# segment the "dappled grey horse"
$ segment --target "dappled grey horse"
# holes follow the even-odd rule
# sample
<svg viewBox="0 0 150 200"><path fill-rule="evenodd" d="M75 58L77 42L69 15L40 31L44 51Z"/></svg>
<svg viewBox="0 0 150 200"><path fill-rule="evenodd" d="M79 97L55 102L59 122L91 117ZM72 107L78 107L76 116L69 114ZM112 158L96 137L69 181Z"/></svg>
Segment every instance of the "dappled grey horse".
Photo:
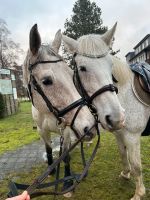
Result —
<svg viewBox="0 0 150 200"><path fill-rule="evenodd" d="M110 55L109 52L111 48L116 27L116 23L111 30L107 31L104 35L98 35L92 34L80 37L77 41L64 35L63 36L63 41L65 46L68 51L75 54L74 61L78 69L79 75L84 88L90 96L99 88L109 84L113 84L114 76L118 82L116 84L119 90L118 95L114 92L107 91L93 99L93 103L96 107L98 111L99 116L102 127L108 130L113 132L116 138L118 145L123 164L123 171L121 172L121 176L128 179L130 178L130 173L133 173L136 179L136 188L135 193L132 200L140 200L145 193L145 188L143 183L141 162L140 149L140 138L141 134L145 128L149 118L150 114L150 107L143 104L138 100L134 94L132 89L133 73L129 68L129 66L113 56Z"/></svg>
<svg viewBox="0 0 150 200"><path fill-rule="evenodd" d="M62 59L58 54L59 49L61 44L61 34L60 29L56 34L51 46L49 45L42 45L40 35L37 28L37 25L34 25L30 32L30 46L23 66L24 86L28 89L30 96L32 100L32 114L33 118L36 123L38 131L44 141L46 149L48 161L48 165L51 165L53 161L51 143L51 136L50 132L54 132L60 134L58 124L61 119L64 127L63 133L64 137L63 150L68 149L70 144L70 134L75 135L70 126L76 112L77 108L73 109L65 114L63 117L63 119L58 117L59 111L63 110L69 105L81 98L74 85L73 80L73 72ZM77 116L74 122L74 127L77 131L80 136L84 134L95 124L94 119L88 108L85 105L80 111ZM70 175L70 168L69 161L70 159L68 155L65 160L65 176ZM90 132L88 137L92 138L95 132L93 128Z"/></svg>

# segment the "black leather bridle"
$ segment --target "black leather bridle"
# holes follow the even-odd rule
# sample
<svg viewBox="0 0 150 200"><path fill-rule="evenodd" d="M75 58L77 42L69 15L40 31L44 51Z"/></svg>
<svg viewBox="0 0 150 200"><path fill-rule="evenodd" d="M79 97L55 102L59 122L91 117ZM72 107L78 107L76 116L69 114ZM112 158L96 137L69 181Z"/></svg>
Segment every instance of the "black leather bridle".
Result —
<svg viewBox="0 0 150 200"><path fill-rule="evenodd" d="M61 110L59 110L53 105L52 104L43 91L41 87L36 80L36 79L33 74L32 72L34 68L38 66L38 64L39 64L56 63L61 62L64 60L63 59L59 59L55 60L51 61L52 60L44 61L38 61L34 63L29 65L30 76L30 80L28 86L29 94L32 101L33 106L34 105L34 101L32 96L31 85L33 85L34 90L36 90L41 96L45 102L50 112L52 112L59 122L61 123L61 121L62 117L73 109L74 109L83 104L84 104L84 100L85 99L81 98L78 100L69 105L65 108Z"/></svg>
<svg viewBox="0 0 150 200"><path fill-rule="evenodd" d="M52 112L59 122L60 123L63 116L72 110L78 107L79 107L79 110L75 113L79 113L77 112L81 109L79 106L87 105L92 113L93 114L97 114L97 110L96 109L94 105L93 107L93 99L105 92L108 91L119 93L117 87L112 84L106 85L99 89L91 96L89 96L83 85L81 80L79 74L78 68L76 63L75 58L79 53L75 53L73 56L72 61L73 71L74 69L73 81L77 89L81 96L81 98L69 105L65 108L61 110L59 110L54 106L52 104L44 93L41 87L36 80L32 72L34 68L38 66L39 64L56 63L64 61L62 60L64 59L53 51L52 52L60 59L54 60L40 61L40 60L34 63L30 64L29 63L30 79L28 86L28 89L30 97L32 101L33 106L34 105L33 96L32 98L31 84L33 84L33 88L39 93L45 102L50 112ZM107 52L103 54L95 56L84 54L79 54L86 57L95 58L101 58L106 56L107 54ZM73 122L71 124L71 129L73 125ZM78 114L75 114L75 115L76 116ZM74 119L73 121L75 120L75 117Z"/></svg>
<svg viewBox="0 0 150 200"><path fill-rule="evenodd" d="M92 58L96 58L96 59L104 57L108 54L106 53L105 53L101 55L94 56L86 54L76 53L74 53L71 64L72 68L74 71L73 80L76 87L78 91L82 97L86 102L86 104L90 109L91 111L96 112L97 112L95 108L95 106L93 106L93 99L105 92L107 91L114 92L118 93L118 88L112 84L110 84L106 85L99 89L90 96L89 95L85 89L81 80L80 75L79 77L79 72L76 61L75 60L75 59L78 54L83 56L85 57Z"/></svg>

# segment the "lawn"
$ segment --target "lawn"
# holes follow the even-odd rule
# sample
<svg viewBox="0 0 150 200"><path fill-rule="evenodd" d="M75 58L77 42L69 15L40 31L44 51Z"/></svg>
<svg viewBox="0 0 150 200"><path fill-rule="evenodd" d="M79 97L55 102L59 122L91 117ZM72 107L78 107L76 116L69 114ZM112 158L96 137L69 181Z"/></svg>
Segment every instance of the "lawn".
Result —
<svg viewBox="0 0 150 200"><path fill-rule="evenodd" d="M101 134L101 146L98 151L96 156L91 166L88 177L82 182L80 184L77 188L71 199L74 200L117 200L115 199L124 200L129 200L132 196L134 192L135 188L133 177L129 182L119 178L119 175L122 168L120 159L117 147L114 136L110 133ZM8 118L0 121L3 125L3 130L8 137L10 136L12 132L18 133L11 136L11 139L14 135L17 140L17 136L20 136L20 140L22 138L19 133L19 128L22 134L26 134L27 142L28 143L38 138L35 133L32 129L32 121L30 113L29 103L22 103L21 106L21 112L15 115ZM4 180L0 182L0 200L4 200L8 191L7 187L9 180L14 180L18 182L28 183L31 184L34 179L40 175L46 167L46 164L41 164L32 169L31 171L24 174L10 174ZM141 151L143 167L144 182L147 189L147 195L142 200L149 200L150 198L150 149L150 137L141 137L142 143L142 149ZM80 154L79 149L75 149L75 150L71 155L71 164L73 171L77 171L81 169ZM43 196L35 198L35 200L52 200L55 198L53 196ZM86 151L86 155L89 155L91 152L94 144L89 147L85 146ZM16 149L17 145L19 146L24 142L17 141L14 147L10 141L11 149ZM56 198L58 200L65 200L66 198L60 196ZM7 126L4 127L5 123L3 122L6 120ZM13 129L17 126L18 129L16 131ZM30 134L35 136L31 139ZM6 150L3 146L3 152ZM4 144L8 145L9 141ZM4 131L5 127L7 130ZM30 133L28 136L28 131ZM97 141L95 139L94 143ZM8 129L11 127L11 130ZM2 131L2 135L4 134Z"/></svg>
<svg viewBox="0 0 150 200"><path fill-rule="evenodd" d="M33 122L31 114L31 103L29 102L22 102L24 103L20 103L19 111L15 114L11 116L7 117L3 119L0 119L0 154L10 150L15 150L15 149L31 142L38 139L39 137L36 131L32 129L33 125Z"/></svg>

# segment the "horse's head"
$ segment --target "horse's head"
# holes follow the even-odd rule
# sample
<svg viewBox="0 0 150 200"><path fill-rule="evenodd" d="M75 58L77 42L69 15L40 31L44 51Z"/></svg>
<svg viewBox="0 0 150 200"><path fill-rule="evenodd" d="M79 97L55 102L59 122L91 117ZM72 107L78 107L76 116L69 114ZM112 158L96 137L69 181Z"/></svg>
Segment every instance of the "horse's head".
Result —
<svg viewBox="0 0 150 200"><path fill-rule="evenodd" d="M73 83L73 73L71 69L66 64L58 53L61 43L61 34L60 29L56 34L51 46L49 45L42 45L40 35L37 28L37 25L34 25L30 32L30 47L27 54L24 64L23 70L24 78L24 84L28 89L32 98L34 107L42 114L45 114L56 118L53 112L53 109L57 111L58 110L62 110L74 102L81 98L75 87ZM84 134L87 131L93 126L94 122L93 117L87 107L84 106L79 113L74 123L74 127L80 134ZM77 108L70 111L63 116L67 125L70 125L77 109ZM52 113L48 108L48 104L52 104ZM93 133L91 130L91 138ZM44 94L42 96L40 91ZM47 98L47 100L44 99Z"/></svg>
<svg viewBox="0 0 150 200"><path fill-rule="evenodd" d="M75 64L78 70L79 75L83 86L90 97L97 91L105 86L112 85L113 84L112 73L112 65L113 65L111 57L109 54L109 51L111 47L116 27L116 23L111 30L107 31L103 36L93 34L87 35L80 37L77 41L68 37L63 35L63 39L65 47L71 52L77 54L74 58ZM121 128L124 124L124 110L121 106L118 99L115 91L111 91L107 90L93 99L93 102L97 109L101 123L103 127L109 130L116 130Z"/></svg>

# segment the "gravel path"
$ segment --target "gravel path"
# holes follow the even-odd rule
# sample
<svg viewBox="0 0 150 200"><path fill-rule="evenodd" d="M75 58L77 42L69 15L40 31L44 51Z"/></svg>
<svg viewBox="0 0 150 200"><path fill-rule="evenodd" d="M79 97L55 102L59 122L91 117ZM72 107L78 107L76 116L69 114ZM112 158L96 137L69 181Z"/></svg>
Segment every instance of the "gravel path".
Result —
<svg viewBox="0 0 150 200"><path fill-rule="evenodd" d="M29 144L17 149L18 150L8 152L3 154L4 155L0 156L0 180L2 180L8 173L17 172L21 172L29 170L34 166L35 166L40 163L43 163L43 152L45 152L45 146L43 142L39 140L35 142L34 142L31 144ZM53 141L53 145L51 145L56 147L52 149L54 152L58 150L59 148L59 137L55 137Z"/></svg>

